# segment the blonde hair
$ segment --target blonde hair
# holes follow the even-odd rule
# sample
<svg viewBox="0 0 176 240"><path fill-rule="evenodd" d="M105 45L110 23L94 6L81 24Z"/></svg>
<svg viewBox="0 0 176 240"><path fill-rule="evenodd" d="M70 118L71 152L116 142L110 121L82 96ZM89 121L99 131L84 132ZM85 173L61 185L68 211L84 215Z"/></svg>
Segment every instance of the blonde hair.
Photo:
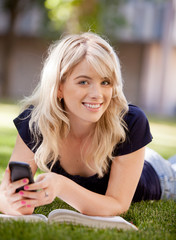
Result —
<svg viewBox="0 0 176 240"><path fill-rule="evenodd" d="M112 153L115 145L125 140L126 136L124 128L126 127L123 117L128 110L128 105L122 89L123 86L119 60L115 52L108 42L96 34L88 32L82 34L70 35L65 37L51 46L41 74L41 79L33 94L23 101L23 110L33 104L34 107L31 113L31 118L29 124L31 133L37 146L40 140L39 136L42 136L42 142L35 153L35 160L39 168L45 171L49 171L47 167L48 162L52 162L52 166L58 159L62 142L69 132L70 128L69 120L64 109L63 102L58 100L57 96L59 84L64 82L69 74L78 63L85 59L94 67L100 76L107 77L112 81L113 89L113 96L107 109L100 119L96 124L95 130L92 136L92 143L89 149L84 152L84 159L83 159L90 168L90 162L93 158L96 167L96 171L99 177L103 176L108 170L109 159L113 159Z"/></svg>

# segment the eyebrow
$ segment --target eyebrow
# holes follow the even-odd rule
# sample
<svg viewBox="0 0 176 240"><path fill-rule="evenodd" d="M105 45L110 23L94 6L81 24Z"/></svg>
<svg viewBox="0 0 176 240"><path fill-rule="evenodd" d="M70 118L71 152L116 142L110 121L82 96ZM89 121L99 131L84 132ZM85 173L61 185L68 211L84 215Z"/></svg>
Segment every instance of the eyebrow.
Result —
<svg viewBox="0 0 176 240"><path fill-rule="evenodd" d="M81 78L85 78L91 80L92 78L88 76L84 75L81 75L73 79L75 80Z"/></svg>

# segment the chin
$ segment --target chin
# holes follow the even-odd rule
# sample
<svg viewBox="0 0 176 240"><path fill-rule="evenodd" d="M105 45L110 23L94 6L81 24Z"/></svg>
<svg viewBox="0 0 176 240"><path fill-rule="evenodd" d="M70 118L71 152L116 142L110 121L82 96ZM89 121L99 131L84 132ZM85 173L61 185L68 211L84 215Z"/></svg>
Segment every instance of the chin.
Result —
<svg viewBox="0 0 176 240"><path fill-rule="evenodd" d="M85 120L91 123L97 123L100 119L101 117L97 118L90 118L90 119L88 118Z"/></svg>

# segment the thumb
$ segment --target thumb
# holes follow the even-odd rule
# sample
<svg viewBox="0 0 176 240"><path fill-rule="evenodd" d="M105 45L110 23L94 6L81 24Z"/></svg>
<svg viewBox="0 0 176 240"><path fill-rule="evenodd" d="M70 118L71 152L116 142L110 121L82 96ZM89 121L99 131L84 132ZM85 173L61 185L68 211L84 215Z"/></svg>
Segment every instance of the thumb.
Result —
<svg viewBox="0 0 176 240"><path fill-rule="evenodd" d="M44 173L39 175L38 175L35 182L39 182L43 180L46 176L46 173Z"/></svg>

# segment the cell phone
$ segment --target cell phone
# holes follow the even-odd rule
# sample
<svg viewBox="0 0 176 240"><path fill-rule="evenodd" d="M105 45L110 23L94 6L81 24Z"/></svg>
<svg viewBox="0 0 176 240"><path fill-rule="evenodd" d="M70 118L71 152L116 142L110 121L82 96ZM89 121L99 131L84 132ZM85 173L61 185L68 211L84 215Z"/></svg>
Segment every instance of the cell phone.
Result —
<svg viewBox="0 0 176 240"><path fill-rule="evenodd" d="M11 161L10 163L9 161L9 166L11 174L11 181L13 182L24 178L28 178L29 180L29 184L34 183L34 181L30 165L28 163L22 162ZM16 192L19 192L20 190L24 190L24 187L19 187L21 188L16 189Z"/></svg>

